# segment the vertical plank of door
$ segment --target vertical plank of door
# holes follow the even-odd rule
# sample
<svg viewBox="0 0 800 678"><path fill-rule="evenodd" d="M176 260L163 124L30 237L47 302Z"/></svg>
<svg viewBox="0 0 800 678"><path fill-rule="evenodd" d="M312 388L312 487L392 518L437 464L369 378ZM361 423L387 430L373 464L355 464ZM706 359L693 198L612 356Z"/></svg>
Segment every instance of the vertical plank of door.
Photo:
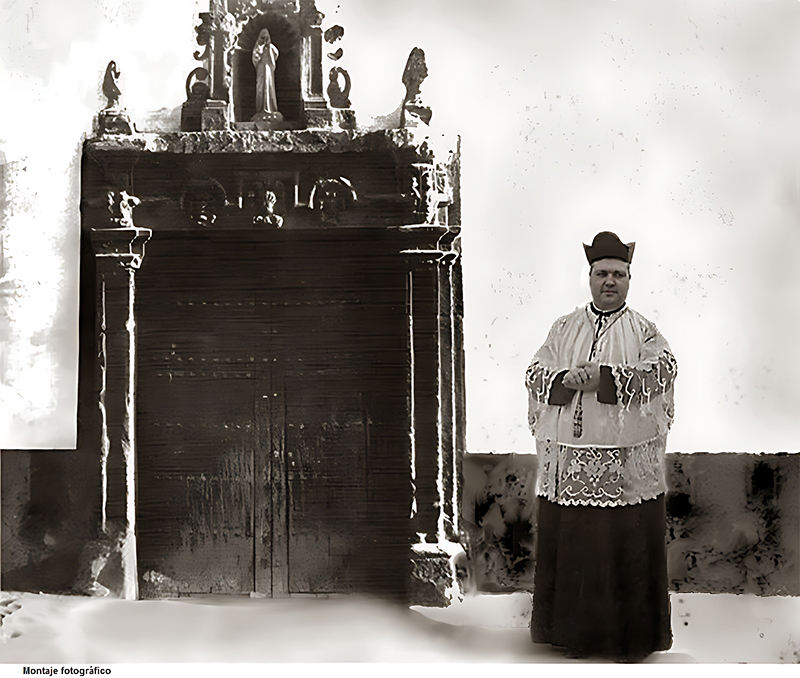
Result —
<svg viewBox="0 0 800 678"><path fill-rule="evenodd" d="M288 499L285 436L285 409L286 405L285 380L282 368L282 362L273 358L271 373L272 394L270 394L270 473L269 500L272 505L272 565L271 569L272 583L272 597L279 597L289 595L289 562Z"/></svg>
<svg viewBox="0 0 800 678"><path fill-rule="evenodd" d="M270 358L260 357L256 370L257 375L254 402L254 426L255 430L254 453L254 477L253 492L254 514L254 591L258 594L272 597L272 527L273 517L271 491L272 482L270 461L272 452L270 425L270 402L272 395L270 380Z"/></svg>

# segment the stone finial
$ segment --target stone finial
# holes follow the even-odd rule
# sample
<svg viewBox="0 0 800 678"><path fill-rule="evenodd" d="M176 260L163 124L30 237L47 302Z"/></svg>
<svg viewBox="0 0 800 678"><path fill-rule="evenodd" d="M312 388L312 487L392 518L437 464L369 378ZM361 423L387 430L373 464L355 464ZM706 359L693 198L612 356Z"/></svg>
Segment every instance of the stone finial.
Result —
<svg viewBox="0 0 800 678"><path fill-rule="evenodd" d="M186 80L186 91L187 101L204 101L210 97L211 89L209 82L210 76L208 70L202 67L198 67L191 71Z"/></svg>
<svg viewBox="0 0 800 678"><path fill-rule="evenodd" d="M109 191L107 195L108 209L111 215L110 220L116 228L134 228L133 215L133 209L141 203L140 199L127 193L128 192L123 190L118 192L114 191Z"/></svg>
<svg viewBox="0 0 800 678"><path fill-rule="evenodd" d="M119 86L119 82L120 72L113 60L108 63L106 70L102 86L103 93L107 100L106 111L119 110L119 104L121 96L121 90Z"/></svg>
<svg viewBox="0 0 800 678"><path fill-rule="evenodd" d="M104 134L133 134L134 128L127 114L120 104L121 90L119 83L120 72L115 62L111 60L107 66L103 80L102 87L103 94L107 99L107 106L99 113L98 122L100 132Z"/></svg>
<svg viewBox="0 0 800 678"><path fill-rule="evenodd" d="M400 127L412 126L416 125L416 121L420 120L426 124L430 123L432 112L430 108L422 104L421 97L421 85L428 74L424 52L421 48L415 47L410 54L403 74L402 81L406 88L406 93L401 107L400 118Z"/></svg>
<svg viewBox="0 0 800 678"><path fill-rule="evenodd" d="M351 80L347 71L340 67L332 67L329 73L329 83L327 89L328 97L332 107L340 109L345 109L350 108L351 104L349 99L349 95L351 88ZM343 86L340 81L340 75L344 82Z"/></svg>

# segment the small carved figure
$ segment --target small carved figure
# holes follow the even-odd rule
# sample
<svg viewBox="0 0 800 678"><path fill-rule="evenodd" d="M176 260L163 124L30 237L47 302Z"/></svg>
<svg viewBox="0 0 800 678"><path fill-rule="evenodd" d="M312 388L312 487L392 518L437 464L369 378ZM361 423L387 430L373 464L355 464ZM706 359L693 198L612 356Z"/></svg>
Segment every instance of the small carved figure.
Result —
<svg viewBox="0 0 800 678"><path fill-rule="evenodd" d="M212 178L192 181L187 187L184 192L181 203L184 211L192 222L200 226L208 227L213 225L225 208L227 201L227 196L223 187L219 182Z"/></svg>
<svg viewBox="0 0 800 678"><path fill-rule="evenodd" d="M402 80L406 88L406 95L401 106L400 117L400 127L407 126L406 114L429 125L433 113L430 108L422 104L420 91L422 83L428 75L424 51L416 46L410 53L404 72Z"/></svg>
<svg viewBox="0 0 800 678"><path fill-rule="evenodd" d="M410 195L415 201L415 210L418 216L428 224L435 224L440 223L440 218L444 218L446 224L446 216L441 213L441 209L451 204L453 200L452 190L445 166L426 163L416 163L412 165L414 172L410 177Z"/></svg>
<svg viewBox="0 0 800 678"><path fill-rule="evenodd" d="M115 110L119 108L119 102L121 95L121 90L119 86L119 81L120 73L114 61L110 61L106 69L102 87L103 93L108 102L105 110Z"/></svg>
<svg viewBox="0 0 800 678"><path fill-rule="evenodd" d="M120 228L133 228L134 225L132 213L134 208L140 204L140 199L127 193L125 190L119 192L109 191L107 195L108 203L108 210L111 214L111 221Z"/></svg>
<svg viewBox="0 0 800 678"><path fill-rule="evenodd" d="M349 95L351 88L351 80L347 71L340 67L333 67L329 73L330 80L327 89L327 93L332 107L337 108L350 108L351 104L349 99ZM340 83L340 74L344 79L344 88Z"/></svg>
<svg viewBox="0 0 800 678"><path fill-rule="evenodd" d="M267 28L262 28L252 53L252 62L256 69L256 114L255 118L270 118L274 116L263 114L277 114L278 110L275 83L275 71L279 52L276 46L272 43L270 34Z"/></svg>
<svg viewBox="0 0 800 678"><path fill-rule="evenodd" d="M264 205L262 213L254 217L253 222L259 224L271 225L280 228L283 223L283 217L280 216L274 213L275 206L277 202L277 196L273 191L267 190L265 194Z"/></svg>
<svg viewBox="0 0 800 678"><path fill-rule="evenodd" d="M309 203L311 208L319 211L323 222L330 223L338 223L343 212L350 208L357 199L357 195L350 181L344 177L333 178L322 178L317 180L311 192Z"/></svg>

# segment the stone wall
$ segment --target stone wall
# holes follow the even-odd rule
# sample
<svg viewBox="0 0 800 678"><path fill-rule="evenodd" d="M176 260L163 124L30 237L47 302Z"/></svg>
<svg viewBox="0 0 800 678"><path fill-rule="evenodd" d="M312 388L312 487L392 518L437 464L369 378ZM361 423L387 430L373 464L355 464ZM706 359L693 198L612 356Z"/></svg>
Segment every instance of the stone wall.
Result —
<svg viewBox="0 0 800 678"><path fill-rule="evenodd" d="M760 595L800 595L800 454L675 453L667 455L668 484L667 513L668 563L671 589L680 592L725 593L752 593ZM538 457L525 454L469 454L464 459L463 520L467 564L461 571L468 589L487 592L532 590L535 535L534 490Z"/></svg>

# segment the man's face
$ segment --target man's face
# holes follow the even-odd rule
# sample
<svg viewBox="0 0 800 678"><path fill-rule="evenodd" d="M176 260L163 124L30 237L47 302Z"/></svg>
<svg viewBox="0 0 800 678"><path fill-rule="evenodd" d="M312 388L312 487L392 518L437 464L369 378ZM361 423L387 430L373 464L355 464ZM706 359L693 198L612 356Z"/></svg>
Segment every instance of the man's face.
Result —
<svg viewBox="0 0 800 678"><path fill-rule="evenodd" d="M600 310L607 311L619 308L626 300L629 288L630 278L628 264L622 260L609 258L596 261L592 264L590 272L590 288L594 305Z"/></svg>

